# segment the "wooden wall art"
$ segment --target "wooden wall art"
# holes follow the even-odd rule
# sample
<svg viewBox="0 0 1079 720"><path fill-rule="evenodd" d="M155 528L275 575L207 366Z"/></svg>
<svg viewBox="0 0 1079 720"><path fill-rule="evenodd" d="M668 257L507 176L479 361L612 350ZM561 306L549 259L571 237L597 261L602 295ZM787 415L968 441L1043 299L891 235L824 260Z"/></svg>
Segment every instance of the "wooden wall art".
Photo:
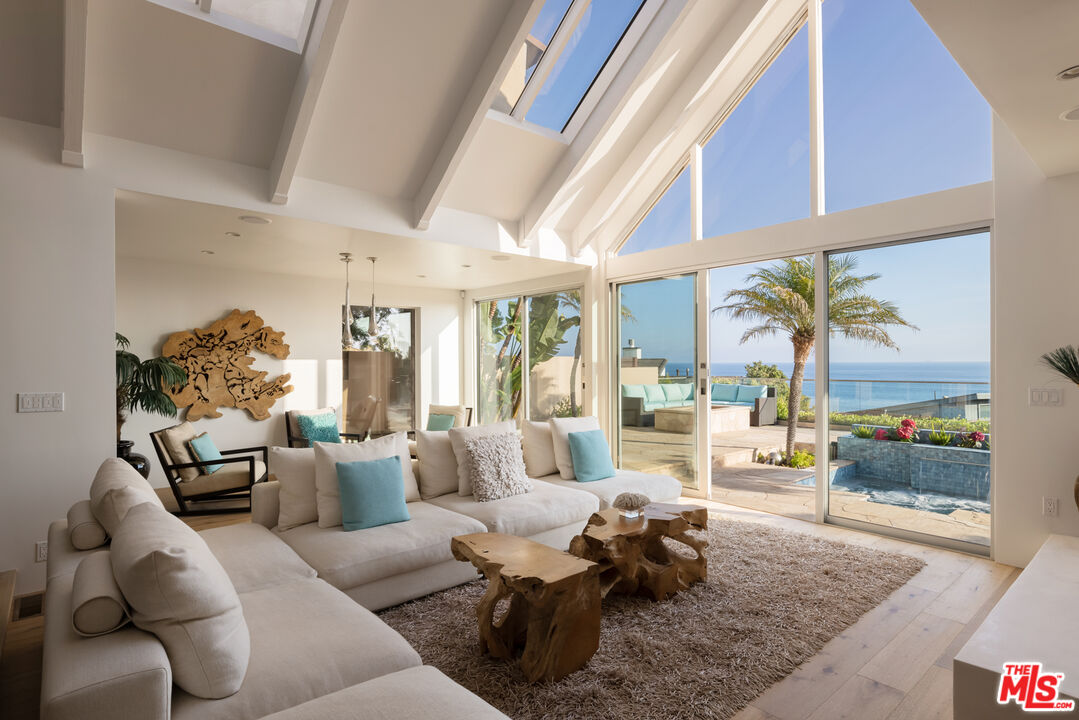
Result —
<svg viewBox="0 0 1079 720"><path fill-rule="evenodd" d="M256 421L270 418L269 409L277 399L291 392L293 387L286 384L292 375L286 373L266 382L267 371L255 371L250 367L255 360L251 353L257 350L279 359L287 358L291 349L283 341L284 332L274 331L253 311L242 312L235 308L226 318L216 321L208 328L173 333L163 345L162 355L170 357L187 371L189 381L181 391L170 395L178 408L188 407L186 419L191 421L206 417L221 417L218 407L233 407L246 409Z"/></svg>

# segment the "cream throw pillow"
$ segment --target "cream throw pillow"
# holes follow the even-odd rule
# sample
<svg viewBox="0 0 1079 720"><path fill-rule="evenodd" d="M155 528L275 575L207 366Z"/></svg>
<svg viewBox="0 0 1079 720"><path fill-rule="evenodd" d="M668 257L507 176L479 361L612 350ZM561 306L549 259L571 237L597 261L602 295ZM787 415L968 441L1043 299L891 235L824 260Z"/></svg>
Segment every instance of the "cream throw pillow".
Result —
<svg viewBox="0 0 1079 720"><path fill-rule="evenodd" d="M416 430L416 437L419 472L418 482L422 499L429 499L458 491L459 484L457 460L447 431L432 431Z"/></svg>
<svg viewBox="0 0 1079 720"><path fill-rule="evenodd" d="M597 417L581 417L579 418L554 418L549 421L552 433L553 446L556 464L560 475L563 480L573 480L577 477L574 472L568 437L569 433L600 429Z"/></svg>
<svg viewBox="0 0 1079 720"><path fill-rule="evenodd" d="M493 424L450 429L448 433L458 466L458 494L462 496L468 496L473 494L471 482L472 470L472 464L466 449L466 442L470 439L491 435L516 432L516 424L513 420Z"/></svg>
<svg viewBox="0 0 1079 720"><path fill-rule="evenodd" d="M83 500L72 505L67 514L69 539L73 547L78 550L90 550L104 545L107 541L107 534L104 528L93 515L91 504L89 500Z"/></svg>
<svg viewBox="0 0 1079 720"><path fill-rule="evenodd" d="M134 506L146 502L151 503L163 509L163 505L157 494L145 479L126 462L118 458L108 458L100 466L91 485L90 492L91 511L98 522L109 535L113 535L129 509Z"/></svg>
<svg viewBox="0 0 1079 720"><path fill-rule="evenodd" d="M163 431L161 436L167 451L173 463L178 464L193 462L197 460L191 453L188 443L198 434L190 422L186 421L178 425ZM185 468L177 471L182 482L188 482L198 477L201 472L201 468Z"/></svg>
<svg viewBox="0 0 1079 720"><path fill-rule="evenodd" d="M342 525L342 519L336 463L375 460L396 456L400 458L406 503L420 500L420 492L413 470L406 433L397 433L359 443L328 443L318 442L314 443L315 459L315 476L317 495L318 527L328 528Z"/></svg>
<svg viewBox="0 0 1079 720"><path fill-rule="evenodd" d="M250 638L239 598L226 572L200 536L182 521L159 508L144 504L132 508L113 537L110 554L115 579L132 609L132 618L136 626L157 636L166 650L176 685L196 697L213 699L227 697L241 689L250 657Z"/></svg>
<svg viewBox="0 0 1079 720"><path fill-rule="evenodd" d="M469 438L465 444L472 469L471 481L474 497L480 503L528 493L532 490L532 481L527 477L523 459L520 439L515 432Z"/></svg>
<svg viewBox="0 0 1079 720"><path fill-rule="evenodd" d="M551 427L548 422L541 422L525 421L522 426L522 439L523 455L528 476L532 478L540 478L557 473L558 469L555 457L553 437Z"/></svg>
<svg viewBox="0 0 1079 720"><path fill-rule="evenodd" d="M318 513L315 474L315 450L311 448L293 448L271 447L268 454L269 464L269 472L274 475L280 484L278 529L282 531L318 520Z"/></svg>
<svg viewBox="0 0 1079 720"><path fill-rule="evenodd" d="M106 634L126 625L130 620L128 606L114 577L109 550L102 550L86 556L81 560L74 573L72 589L72 625L77 634L89 637Z"/></svg>

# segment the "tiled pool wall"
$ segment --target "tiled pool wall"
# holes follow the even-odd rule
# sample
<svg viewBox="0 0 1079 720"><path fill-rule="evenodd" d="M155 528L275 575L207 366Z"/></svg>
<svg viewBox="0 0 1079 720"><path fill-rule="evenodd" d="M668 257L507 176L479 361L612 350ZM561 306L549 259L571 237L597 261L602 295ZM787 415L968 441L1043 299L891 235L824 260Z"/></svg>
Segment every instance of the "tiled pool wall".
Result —
<svg viewBox="0 0 1079 720"><path fill-rule="evenodd" d="M835 479L841 483L846 474L888 481L917 490L928 490L958 496L988 500L990 483L990 450L938 446L858 438L852 435L838 437L837 458L841 460L853 460L855 464L839 468Z"/></svg>

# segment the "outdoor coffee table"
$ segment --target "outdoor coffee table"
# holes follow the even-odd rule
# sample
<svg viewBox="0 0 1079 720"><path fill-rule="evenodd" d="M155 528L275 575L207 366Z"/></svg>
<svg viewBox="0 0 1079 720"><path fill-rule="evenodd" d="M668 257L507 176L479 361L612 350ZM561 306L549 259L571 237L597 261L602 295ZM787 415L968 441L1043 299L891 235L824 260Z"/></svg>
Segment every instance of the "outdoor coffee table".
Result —
<svg viewBox="0 0 1079 720"><path fill-rule="evenodd" d="M500 659L511 660L522 646L520 666L528 681L557 680L584 666L599 647L601 600L599 584L599 565L527 539L499 533L479 533L454 537L450 544L455 559L472 562L489 581L487 591L477 607L480 650ZM499 621L494 618L499 601L509 597L509 608Z"/></svg>
<svg viewBox="0 0 1079 720"><path fill-rule="evenodd" d="M708 517L707 509L701 506L660 503L653 503L644 507L642 515L632 519L623 517L617 509L612 508L593 513L582 534L572 539L569 550L574 555L599 564L601 596L606 597L609 592L645 595L659 602L707 577L707 562L703 553L708 544L706 540L688 535L689 530L706 530ZM688 546L696 556L690 557L671 551L664 543L665 537Z"/></svg>

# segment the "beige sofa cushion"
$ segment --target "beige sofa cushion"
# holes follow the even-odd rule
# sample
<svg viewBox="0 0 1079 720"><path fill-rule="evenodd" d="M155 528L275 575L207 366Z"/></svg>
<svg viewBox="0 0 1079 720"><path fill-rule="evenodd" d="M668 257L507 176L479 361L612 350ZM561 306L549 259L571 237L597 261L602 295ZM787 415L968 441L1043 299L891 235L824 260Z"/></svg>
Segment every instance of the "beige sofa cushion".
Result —
<svg viewBox="0 0 1079 720"><path fill-rule="evenodd" d="M313 524L303 525L281 533L280 537L306 562L317 570L320 577L341 590L346 590L374 581L434 565L452 559L450 544L452 536L486 531L484 526L474 519L437 507L426 501L408 503L410 520L346 533L340 528L321 528Z"/></svg>
<svg viewBox="0 0 1079 720"><path fill-rule="evenodd" d="M107 534L104 528L93 515L91 504L89 500L83 500L72 505L67 514L69 538L71 545L78 550L90 550L104 545L107 541Z"/></svg>
<svg viewBox="0 0 1079 720"><path fill-rule="evenodd" d="M403 720L411 718L437 718L441 720L510 720L507 716L448 678L434 667L422 666L392 673L311 701L285 711L268 716L265 720L325 720L329 718L348 718L356 716L357 708L362 708L363 720Z"/></svg>
<svg viewBox="0 0 1079 720"><path fill-rule="evenodd" d="M262 525L251 523L242 523L201 531L199 535L224 569L237 593L251 592L263 588L316 578L316 571L276 535Z"/></svg>
<svg viewBox="0 0 1079 720"><path fill-rule="evenodd" d="M271 447L269 451L269 469L280 484L278 527L283 530L307 523L312 523L318 521L318 512L315 473L315 448L293 448Z"/></svg>
<svg viewBox="0 0 1079 720"><path fill-rule="evenodd" d="M537 482L529 493L481 503L470 497L447 495L428 501L442 508L474 518L480 522L490 531L528 537L573 523L580 523L582 530L589 516L600 508L596 496L579 490L557 487L551 484Z"/></svg>
<svg viewBox="0 0 1079 720"><path fill-rule="evenodd" d="M582 483L575 480L564 480L556 473L538 480L562 487L580 490L594 495L599 499L601 509L609 508L617 496L624 492L640 493L645 495L653 502L674 502L681 496L682 485L677 479L665 475L618 469L614 477Z"/></svg>
<svg viewBox="0 0 1079 720"><path fill-rule="evenodd" d="M459 486L458 465L448 431L430 431L416 430L417 455L419 470L418 482L422 499L427 499L457 491Z"/></svg>
<svg viewBox="0 0 1079 720"><path fill-rule="evenodd" d="M466 441L473 438L516 431L516 424L513 420L499 423L459 428L455 427L448 431L449 436L458 467L458 494L463 497L472 495L471 479L472 473L472 466L465 445Z"/></svg>
<svg viewBox="0 0 1079 720"><path fill-rule="evenodd" d="M203 698L223 698L235 693L243 682L249 660L250 638L238 596L227 574L202 538L182 521L159 508L145 503L131 509L113 537L111 555L115 577L132 609L132 616L136 626L157 636L166 649L176 684L188 692Z"/></svg>
<svg viewBox="0 0 1079 720"><path fill-rule="evenodd" d="M118 458L108 458L100 466L91 485L90 492L91 509L94 516L109 535L113 535L126 514L132 507L147 501L163 509L162 502L147 481L126 462Z"/></svg>
<svg viewBox="0 0 1079 720"><path fill-rule="evenodd" d="M181 464L193 462L197 460L192 454L188 444L198 433L190 422L186 421L161 432L161 437L167 452L173 464ZM200 468L185 468L177 471L182 482L194 480L200 473Z"/></svg>
<svg viewBox="0 0 1079 720"><path fill-rule="evenodd" d="M84 557L75 572L72 589L72 626L78 634L89 637L101 635L117 630L130 621L128 606L113 576L109 550L100 550Z"/></svg>
<svg viewBox="0 0 1079 720"><path fill-rule="evenodd" d="M173 695L172 720L229 720L259 718L376 677L422 664L418 654L403 638L369 611L321 580L306 580L240 594L251 635L251 650L248 674L239 692L225 699L206 702L179 690ZM363 708L354 708L344 717L364 717Z"/></svg>
<svg viewBox="0 0 1079 720"><path fill-rule="evenodd" d="M554 451L554 445L551 427L547 421L540 422L524 421L522 425L522 446L524 459L528 476L532 478L541 478L558 472Z"/></svg>
<svg viewBox="0 0 1079 720"><path fill-rule="evenodd" d="M390 435L360 443L315 443L315 466L316 496L319 526L325 528L340 526L342 522L340 499L336 463L375 460L398 456L401 463L406 502L420 500L419 488L414 474L405 433L395 433Z"/></svg>
<svg viewBox="0 0 1079 720"><path fill-rule="evenodd" d="M578 418L554 418L548 421L552 431L553 450L558 471L563 480L572 480L576 478L573 468L573 462L568 437L569 433L601 429L596 417L580 417Z"/></svg>

